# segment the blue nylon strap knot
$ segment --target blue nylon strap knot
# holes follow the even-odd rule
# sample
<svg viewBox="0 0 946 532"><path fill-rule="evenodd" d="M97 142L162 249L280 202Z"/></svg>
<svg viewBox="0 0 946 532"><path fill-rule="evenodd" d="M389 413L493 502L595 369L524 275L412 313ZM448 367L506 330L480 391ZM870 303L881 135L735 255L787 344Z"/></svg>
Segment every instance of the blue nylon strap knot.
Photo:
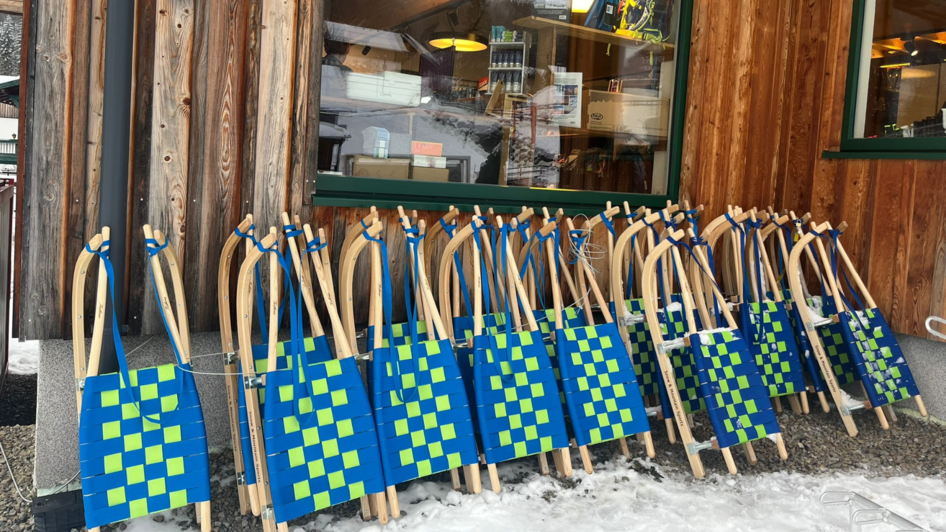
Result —
<svg viewBox="0 0 946 532"><path fill-rule="evenodd" d="M283 230L287 238L294 238L299 236L303 234L303 229L296 229L296 225L284 225Z"/></svg>
<svg viewBox="0 0 946 532"><path fill-rule="evenodd" d="M367 225L363 219L358 222L361 224L362 228L366 230L369 229L370 226L368 224Z"/></svg>
<svg viewBox="0 0 946 532"><path fill-rule="evenodd" d="M444 218L440 218L438 221L441 226L446 233L452 238L452 234L458 227L456 222L449 224L445 222Z"/></svg>
<svg viewBox="0 0 946 532"><path fill-rule="evenodd" d="M575 259L569 262L569 264L577 264L578 260L579 260L583 245L584 245L588 235L582 236L579 235L584 235L584 230L573 230L569 231L569 235L576 248L576 255Z"/></svg>
<svg viewBox="0 0 946 532"><path fill-rule="evenodd" d="M251 234L242 232L238 227L233 231L238 237L250 240L251 242L256 243L255 237ZM255 225L250 224L248 231L252 231L255 229Z"/></svg>
<svg viewBox="0 0 946 532"><path fill-rule="evenodd" d="M608 230L612 236L616 237L617 236L612 222L608 218L603 212L599 214L600 219L601 217L602 222Z"/></svg>
<svg viewBox="0 0 946 532"><path fill-rule="evenodd" d="M698 223L700 218L699 212L696 208L691 210L685 211L686 218L692 226L695 234L699 235Z"/></svg>
<svg viewBox="0 0 946 532"><path fill-rule="evenodd" d="M327 246L327 242L321 242L321 238L317 237L312 240L307 242L305 249L301 250L303 255L317 252L321 250Z"/></svg>
<svg viewBox="0 0 946 532"><path fill-rule="evenodd" d="M168 247L169 242L166 238L164 244L160 244L154 239L146 239L146 244L149 257L153 257Z"/></svg>

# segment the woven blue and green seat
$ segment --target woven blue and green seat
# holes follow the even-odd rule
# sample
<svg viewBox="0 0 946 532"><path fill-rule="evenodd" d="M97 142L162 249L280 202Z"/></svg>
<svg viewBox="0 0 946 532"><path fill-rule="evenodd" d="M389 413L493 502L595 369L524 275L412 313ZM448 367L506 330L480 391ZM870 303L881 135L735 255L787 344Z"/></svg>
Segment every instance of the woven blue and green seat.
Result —
<svg viewBox="0 0 946 532"><path fill-rule="evenodd" d="M811 345L806 332L803 327L801 318L798 314L800 308L792 301L790 292L786 289L783 293L783 300L787 308L789 308L788 313L789 322L792 328L798 349L799 357L802 362L804 370L808 377L815 392L821 392L825 391L824 382L821 375L817 360L812 353Z"/></svg>
<svg viewBox="0 0 946 532"><path fill-rule="evenodd" d="M578 446L595 444L616 439L650 430L642 398L638 391L637 380L632 362L623 344L616 323L598 325L576 328L565 328L557 331L555 347L571 425Z"/></svg>
<svg viewBox="0 0 946 532"><path fill-rule="evenodd" d="M645 397L659 394L662 383L655 351L646 320L642 319L627 326L628 338L631 348L631 357L638 383L641 396ZM630 299L625 301L626 309L633 315L643 317L643 299ZM612 315L616 315L614 303L609 304Z"/></svg>
<svg viewBox="0 0 946 532"><path fill-rule="evenodd" d="M755 271L758 285L755 293L750 289L749 274L743 275L744 292L749 299L756 293L758 300L742 302L740 306L740 322L743 334L746 339L771 397L790 395L804 391L804 379L798 349L784 303L764 299L765 289L763 279L766 270L761 255L763 247L759 236L762 222L750 220L748 226L755 229L753 236L752 257L748 252L747 239L744 232L740 234L741 238L744 272ZM750 269L750 261L755 267Z"/></svg>
<svg viewBox="0 0 946 532"><path fill-rule="evenodd" d="M853 356L856 369L860 379L864 384L869 399L873 407L885 406L918 395L919 391L899 345L884 317L878 309L869 308L863 311L845 312L840 315L840 320L844 328L844 335L849 351Z"/></svg>
<svg viewBox="0 0 946 532"><path fill-rule="evenodd" d="M781 432L770 401L768 389L764 383L749 349L738 330L727 329L690 335L691 348L697 367L701 393L705 399L708 414L720 447L725 448L761 439Z"/></svg>
<svg viewBox="0 0 946 532"><path fill-rule="evenodd" d="M382 263L382 306L384 317L383 331L390 347L374 347L370 365L372 405L378 430L385 484L390 486L478 462L473 424L468 399L458 363L448 338L420 341L416 324L416 307L407 300L410 336L404 344L398 346L390 325L393 307L387 250L383 241L365 236L381 247ZM419 264L418 249L422 244L416 229L406 230L409 255L413 250L413 263ZM411 291L405 289L405 297L410 298ZM414 276L416 286L418 273L415 269Z"/></svg>
<svg viewBox="0 0 946 532"><path fill-rule="evenodd" d="M700 390L698 372L692 350L684 348L678 348L669 352L668 357L673 366L676 383L685 413L690 414L704 410L705 406ZM687 333L687 327L682 310L664 310L658 311L658 318L661 324L663 338L672 339L683 338ZM665 387L660 384L662 413L665 418L672 419L674 416ZM668 314L670 324L668 325Z"/></svg>
<svg viewBox="0 0 946 532"><path fill-rule="evenodd" d="M409 345L412 336L411 323L399 323L392 326L392 333L395 346ZM366 334L367 345L370 349L374 344L374 326L368 326ZM426 335L428 331L426 321L417 321L417 335ZM382 335L382 347L390 347L390 340Z"/></svg>
<svg viewBox="0 0 946 532"><path fill-rule="evenodd" d="M828 323L817 328L817 332L821 339L824 348L832 367L839 386L845 386L858 381L858 373L848 343L845 337L845 326L839 321ZM825 317L840 316L832 297L823 297L822 313Z"/></svg>
<svg viewBox="0 0 946 532"><path fill-rule="evenodd" d="M541 330L512 332L509 298L500 305L504 312L501 328L486 327L473 338L474 358L473 378L478 422L482 446L487 464L493 464L568 447L568 438L559 386ZM499 230L499 246L493 241L494 269L497 283L506 278L508 225ZM481 294L485 299L484 307L489 308L489 292L485 288ZM486 278L485 260L479 266L482 277ZM477 238L474 243L480 248L481 242Z"/></svg>
<svg viewBox="0 0 946 532"><path fill-rule="evenodd" d="M168 328L177 363L129 371L117 319L112 309L113 336L120 372L86 377L83 386L78 435L80 469L86 527L93 528L195 503L204 503L210 501L210 480L207 442L202 409L189 362L185 361ZM99 256L107 276L109 293L113 300L110 308L114 309L114 269L109 259L106 240L98 251L86 246L88 252ZM148 238L148 256L153 257L166 247ZM168 325L163 306L159 305L166 329ZM152 284L159 301L158 292L152 273Z"/></svg>
<svg viewBox="0 0 946 532"><path fill-rule="evenodd" d="M246 406L245 388L239 385L238 389L239 407L240 437L245 467L245 483L252 486L256 484L256 478ZM306 359L309 363L327 362L332 359L331 349L325 336L305 339ZM268 345L253 345L252 350L256 374L261 375L268 372ZM287 356L286 348L290 342L282 342L277 345L276 370L292 369L293 365L293 357ZM258 387L259 407L262 416L265 411L265 384ZM242 366L239 366L241 378L243 374Z"/></svg>
<svg viewBox="0 0 946 532"><path fill-rule="evenodd" d="M261 413L264 443L269 476L268 483L276 522L281 523L369 494L384 492L384 486L376 427L355 358L303 361L309 349L302 337L301 291L291 284L288 293L292 339L280 345L283 351L288 351L283 358L292 359L294 363L266 373L265 406ZM329 346L323 337L312 343L320 359L324 358ZM266 253L276 253L288 278L291 270L288 263L277 249L262 249ZM318 250L310 243L312 251Z"/></svg>

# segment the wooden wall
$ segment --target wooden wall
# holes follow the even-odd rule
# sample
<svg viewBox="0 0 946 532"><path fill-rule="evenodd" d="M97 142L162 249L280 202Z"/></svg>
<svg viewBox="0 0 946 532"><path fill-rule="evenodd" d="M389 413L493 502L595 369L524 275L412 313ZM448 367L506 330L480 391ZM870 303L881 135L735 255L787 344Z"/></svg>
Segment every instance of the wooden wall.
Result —
<svg viewBox="0 0 946 532"><path fill-rule="evenodd" d="M137 0L129 203L128 322L133 333L155 333L162 329L150 290L141 224L150 223L168 234L182 254L192 329L217 331L216 270L222 242L245 213L254 212L261 228L280 224L276 216L287 209L330 234L336 262L343 237L368 210L305 206L308 191L313 190L318 127L321 20L324 3L319 0ZM852 0L768 2L764 0L695 0L681 196L717 215L729 204L810 210L816 219L850 223L845 243L895 330L922 335L925 316L946 313L946 195L944 162L833 160L820 155L839 146ZM20 213L17 315L21 339L67 337L70 321L64 311L71 295L72 266L85 243L98 229L105 1L33 0L26 4L25 84L26 154ZM404 245L393 212L384 211L392 257L402 261ZM402 262L392 264L395 295L402 284ZM607 268L604 260L596 263L602 289L607 291ZM431 224L444 213L424 211L421 215ZM602 228L592 241L603 248L607 238ZM367 296L359 286L355 294L361 308Z"/></svg>
<svg viewBox="0 0 946 532"><path fill-rule="evenodd" d="M850 227L842 241L895 331L927 337L924 325L927 316L946 314L946 162L909 160L843 160L822 158L822 152L839 150L849 48L853 0L790 1L773 3L762 0L731 0L723 3L696 0L681 196L706 205L712 214L722 213L727 204L794 209L799 214L810 210L815 221L848 222Z"/></svg>

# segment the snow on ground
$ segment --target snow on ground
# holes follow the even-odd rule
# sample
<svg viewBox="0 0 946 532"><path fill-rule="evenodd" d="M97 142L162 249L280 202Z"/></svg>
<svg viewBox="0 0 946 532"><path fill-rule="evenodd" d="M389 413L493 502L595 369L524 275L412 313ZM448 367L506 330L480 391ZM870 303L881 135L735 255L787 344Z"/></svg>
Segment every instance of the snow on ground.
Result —
<svg viewBox="0 0 946 532"><path fill-rule="evenodd" d="M339 519L325 513L303 527L289 527L292 532L363 532L414 531L421 532L504 531L549 532L643 530L652 531L849 531L847 507L822 507L818 499L824 491L855 491L934 532L946 532L946 483L943 479L907 477L870 479L850 474L815 476L783 473L730 477L718 471L697 482L688 472L657 467L643 459L634 464L620 459L602 465L590 476L576 469L573 487L533 472L527 463L499 467L503 479L524 476L522 483L506 483L500 495L489 491L484 468L484 492L478 495L454 493L447 484L417 481L398 494L405 516L384 526L362 522L359 518ZM178 528L171 523L157 523L145 517L130 523L127 532L168 532ZM880 532L894 529L881 524L871 529Z"/></svg>
<svg viewBox="0 0 946 532"><path fill-rule="evenodd" d="M9 339L9 363L8 368L10 373L24 375L38 373L39 357L39 341L20 342L16 339Z"/></svg>

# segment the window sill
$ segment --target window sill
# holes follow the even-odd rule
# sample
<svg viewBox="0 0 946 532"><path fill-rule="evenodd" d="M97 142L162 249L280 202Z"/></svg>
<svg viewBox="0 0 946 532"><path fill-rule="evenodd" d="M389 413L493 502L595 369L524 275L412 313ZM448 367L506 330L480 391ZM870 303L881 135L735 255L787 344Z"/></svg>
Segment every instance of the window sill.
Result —
<svg viewBox="0 0 946 532"><path fill-rule="evenodd" d="M822 159L843 159L866 160L946 160L946 151L842 151L830 151L826 150L822 152Z"/></svg>
<svg viewBox="0 0 946 532"><path fill-rule="evenodd" d="M312 206L347 207L362 207L375 206L380 209L391 209L401 206L408 209L446 211L452 205L465 212L472 211L475 204L492 209L498 213L519 213L523 205L534 206L546 206L551 210L562 208L567 215L597 213L603 210L607 200L618 206L627 200L632 206L664 207L670 196L610 192L565 190L477 184L434 182L339 176L332 174L319 174L316 184L316 193L311 196Z"/></svg>

